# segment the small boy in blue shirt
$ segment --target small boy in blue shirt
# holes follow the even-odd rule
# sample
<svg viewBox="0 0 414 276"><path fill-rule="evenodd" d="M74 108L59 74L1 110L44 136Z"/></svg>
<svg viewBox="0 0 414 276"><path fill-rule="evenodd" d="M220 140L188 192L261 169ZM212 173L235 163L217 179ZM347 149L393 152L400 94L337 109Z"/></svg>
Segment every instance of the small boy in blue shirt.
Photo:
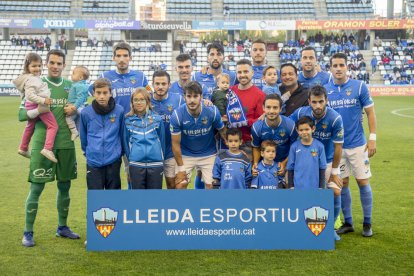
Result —
<svg viewBox="0 0 414 276"><path fill-rule="evenodd" d="M298 189L310 189L325 188L325 181L326 159L324 147L322 143L312 137L312 135L315 130L314 122L309 116L305 116L296 121L296 129L299 135L300 139L292 144L289 152L287 169L288 171L288 187Z"/></svg>
<svg viewBox="0 0 414 276"><path fill-rule="evenodd" d="M71 107L73 111L73 115L66 116L66 121L68 125L71 132L71 137L72 141L76 139L79 135L78 128L79 130L79 117L80 113L85 106L86 100L87 102L89 85L87 81L90 75L89 71L86 67L82 66L78 66L73 69L71 79L73 82L71 89L68 96L68 102L67 106Z"/></svg>
<svg viewBox="0 0 414 276"><path fill-rule="evenodd" d="M266 140L261 143L261 148L260 148L262 160L258 163L257 170L258 176L254 177L252 181L251 188L258 189L273 189L284 188L285 181L283 176L278 176L279 167L277 162L274 161L276 154L276 148L277 146L275 142L270 140Z"/></svg>
<svg viewBox="0 0 414 276"><path fill-rule="evenodd" d="M266 95L271 94L275 94L275 93L281 96L281 91L280 93L279 87L277 83L278 79L277 69L273 66L268 66L263 70L263 74L262 78L264 82L263 87L262 85L262 90Z"/></svg>
<svg viewBox="0 0 414 276"><path fill-rule="evenodd" d="M251 170L252 170L250 160L240 149L242 142L242 134L240 130L235 128L227 129L226 136L226 145L228 146L228 150L223 151L217 155L213 169L213 189L247 189L250 185L252 177Z"/></svg>

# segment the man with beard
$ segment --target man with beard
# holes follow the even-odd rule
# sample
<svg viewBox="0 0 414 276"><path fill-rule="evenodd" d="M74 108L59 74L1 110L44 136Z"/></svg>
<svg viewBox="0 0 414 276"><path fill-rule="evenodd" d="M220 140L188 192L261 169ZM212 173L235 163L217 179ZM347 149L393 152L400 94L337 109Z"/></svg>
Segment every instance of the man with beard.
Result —
<svg viewBox="0 0 414 276"><path fill-rule="evenodd" d="M237 77L239 84L235 85L231 88L236 94L239 99L243 109L246 118L248 122L247 126L241 127L243 143L240 149L243 150L249 157L251 161L252 158L252 152L251 139L252 141L250 130L251 127L263 113L263 103L265 98L265 94L258 88L252 83L253 73L252 65L250 61L246 59L242 59L237 62L236 67L236 71Z"/></svg>
<svg viewBox="0 0 414 276"><path fill-rule="evenodd" d="M315 48L308 46L303 49L301 53L301 59L300 59L302 67L302 72L299 73L298 78L299 83L305 88L308 89L315 85L324 85L330 81L332 76L330 73L323 71L318 72L317 67L317 56Z"/></svg>
<svg viewBox="0 0 414 276"><path fill-rule="evenodd" d="M284 177L290 145L297 139L297 134L295 128L295 124L291 119L280 114L283 103L281 97L277 94L270 94L267 95L263 104L265 115L264 120L259 120L254 123L252 127L251 132L253 151L253 175L258 174L255 171L258 165L260 158L260 146L263 141L268 140L274 141L277 144L275 162L278 162L279 172L278 170L279 180L279 187L282 188L285 186Z"/></svg>
<svg viewBox="0 0 414 276"><path fill-rule="evenodd" d="M116 70L113 70L102 73L101 77L105 78L110 80L112 84L112 94L114 99L117 104L121 105L124 109L125 114L130 111L130 99L131 95L135 88L140 87L144 87L151 92L151 88L148 84L147 79L143 72L135 70L130 70L129 64L132 59L131 55L132 51L131 47L128 43L124 42L120 42L114 46L113 51L113 60L116 64Z"/></svg>
<svg viewBox="0 0 414 276"><path fill-rule="evenodd" d="M281 76L282 85L280 86L280 90L284 99L289 98L285 103L285 116L289 116L297 109L302 106L308 106L308 93L306 89L298 82L298 75L297 68L293 64L287 63L282 65L280 70ZM290 98L285 95L290 95Z"/></svg>
<svg viewBox="0 0 414 276"><path fill-rule="evenodd" d="M193 75L192 79L207 87L208 91L208 95L203 95L204 98L210 100L214 89L217 87L216 83L216 79L219 74L223 72L228 74L231 80L230 83L231 86L236 83L236 76L234 72L223 69L222 66L224 59L224 49L222 45L215 42L208 45L207 50L208 55L207 59L208 63L208 67L203 69L203 72L197 72Z"/></svg>
<svg viewBox="0 0 414 276"><path fill-rule="evenodd" d="M339 166L341 159L342 147L344 140L344 132L342 118L338 113L331 108L327 106L327 94L326 90L323 86L317 85L311 88L309 92L309 106L299 108L289 117L296 122L302 117L307 116L311 118L315 123L316 128L312 136L324 144L327 166L325 173L325 178L328 187L334 191L334 216L335 222L339 215L341 206L341 196L342 180L339 176L340 171ZM337 241L340 237L335 233Z"/></svg>
<svg viewBox="0 0 414 276"><path fill-rule="evenodd" d="M212 189L213 177L212 173L215 160L216 150L214 135L216 129L225 141L225 128L218 110L216 106L206 106L202 104L202 92L201 85L195 81L190 81L184 88L185 105L178 107L173 113L171 117L170 126L172 141L172 149L177 166L175 179L176 189L187 189L189 179L194 168L199 168L202 173L202 178L207 189Z"/></svg>

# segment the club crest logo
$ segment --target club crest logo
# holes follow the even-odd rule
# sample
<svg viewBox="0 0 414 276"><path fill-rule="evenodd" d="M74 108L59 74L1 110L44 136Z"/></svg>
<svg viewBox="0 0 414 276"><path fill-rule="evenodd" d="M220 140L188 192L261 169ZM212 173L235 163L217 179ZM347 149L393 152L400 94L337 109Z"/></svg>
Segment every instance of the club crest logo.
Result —
<svg viewBox="0 0 414 276"><path fill-rule="evenodd" d="M130 77L130 82L133 84L137 83L136 82L136 80L133 76L131 79Z"/></svg>
<svg viewBox="0 0 414 276"><path fill-rule="evenodd" d="M168 104L167 106L167 110L171 113L173 111L173 107L172 104Z"/></svg>
<svg viewBox="0 0 414 276"><path fill-rule="evenodd" d="M240 119L241 115L241 109L239 108L234 108L229 111L230 116L234 118L237 122Z"/></svg>
<svg viewBox="0 0 414 276"><path fill-rule="evenodd" d="M203 117L201 120L202 124L207 125L208 123L208 118L207 117Z"/></svg>
<svg viewBox="0 0 414 276"><path fill-rule="evenodd" d="M350 96L352 92L351 88L349 88L345 90L346 95L349 96Z"/></svg>
<svg viewBox="0 0 414 276"><path fill-rule="evenodd" d="M325 209L318 206L315 206L308 209L304 210L304 215L306 224L310 231L316 236L320 235L322 233L326 226L328 219L329 215L329 211Z"/></svg>
<svg viewBox="0 0 414 276"><path fill-rule="evenodd" d="M285 130L280 130L279 133L280 136L283 137L287 134L286 133Z"/></svg>
<svg viewBox="0 0 414 276"><path fill-rule="evenodd" d="M64 86L64 88L63 88L66 93L69 93L71 89L71 87L69 86Z"/></svg>
<svg viewBox="0 0 414 276"><path fill-rule="evenodd" d="M101 235L105 238L109 236L115 228L117 220L118 212L109 208L102 208L92 213L93 214L93 218L96 228Z"/></svg>
<svg viewBox="0 0 414 276"><path fill-rule="evenodd" d="M115 114L111 114L109 117L111 123L114 123L116 118L116 115Z"/></svg>
<svg viewBox="0 0 414 276"><path fill-rule="evenodd" d="M314 157L316 157L318 154L317 150L315 149L311 149L311 155Z"/></svg>
<svg viewBox="0 0 414 276"><path fill-rule="evenodd" d="M321 125L324 130L326 129L328 125L327 124L325 121L321 123L323 124Z"/></svg>

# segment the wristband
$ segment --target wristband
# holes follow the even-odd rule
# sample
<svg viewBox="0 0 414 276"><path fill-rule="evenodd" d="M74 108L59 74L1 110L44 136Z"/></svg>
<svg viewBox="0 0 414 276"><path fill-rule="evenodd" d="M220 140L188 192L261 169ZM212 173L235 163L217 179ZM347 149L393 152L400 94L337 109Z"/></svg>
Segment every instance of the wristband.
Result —
<svg viewBox="0 0 414 276"><path fill-rule="evenodd" d="M376 134L374 133L370 133L369 138L369 140L376 141Z"/></svg>
<svg viewBox="0 0 414 276"><path fill-rule="evenodd" d="M338 168L332 168L331 170L331 174L334 175L339 175L340 173L340 169Z"/></svg>
<svg viewBox="0 0 414 276"><path fill-rule="evenodd" d="M180 172L184 172L185 170L184 171L184 167L182 164L181 166L177 166L177 171Z"/></svg>

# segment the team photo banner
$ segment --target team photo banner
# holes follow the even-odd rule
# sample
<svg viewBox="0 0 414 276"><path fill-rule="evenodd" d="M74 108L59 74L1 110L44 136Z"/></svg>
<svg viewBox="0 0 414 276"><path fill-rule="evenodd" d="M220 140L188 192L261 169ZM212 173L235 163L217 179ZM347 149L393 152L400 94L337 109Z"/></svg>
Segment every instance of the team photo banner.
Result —
<svg viewBox="0 0 414 276"><path fill-rule="evenodd" d="M103 191L89 190L87 212L87 250L96 251L129 250L283 250L334 250L333 215L333 192L329 190L138 190L109 190Z"/></svg>

